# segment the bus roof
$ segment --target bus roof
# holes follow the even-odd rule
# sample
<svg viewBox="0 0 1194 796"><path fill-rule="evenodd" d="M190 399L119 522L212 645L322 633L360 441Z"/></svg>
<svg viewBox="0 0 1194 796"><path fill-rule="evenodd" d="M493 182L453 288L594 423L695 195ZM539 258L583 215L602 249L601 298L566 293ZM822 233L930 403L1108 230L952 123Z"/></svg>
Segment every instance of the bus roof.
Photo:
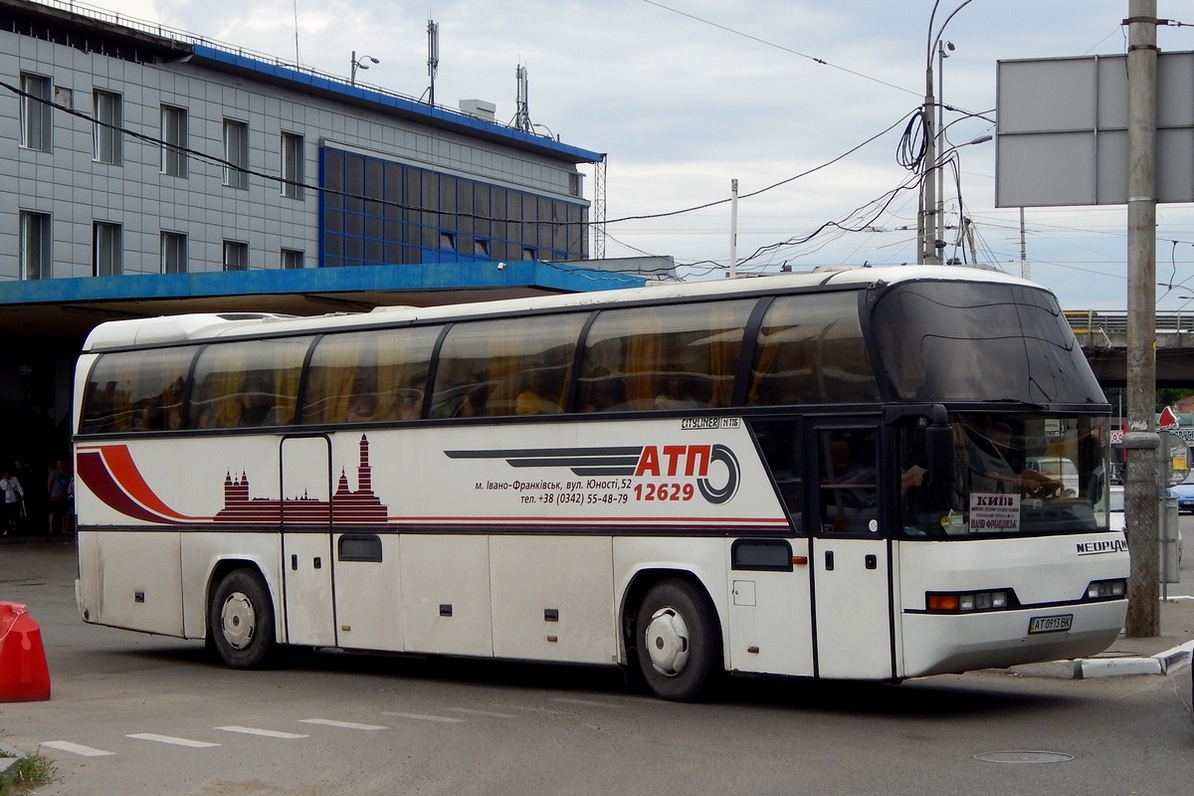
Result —
<svg viewBox="0 0 1194 796"><path fill-rule="evenodd" d="M378 306L370 312L301 316L246 312L187 314L105 322L94 328L83 344L83 353L220 338L253 338L265 335L314 333L372 326L409 324L418 321L452 320L510 315L546 310L589 309L603 306L646 301L757 295L801 290L816 287L865 287L926 280L987 282L1029 285L1034 284L1001 272L946 266L903 266L821 269L809 273L768 275L756 278L678 283L654 283L641 288L421 307L403 306Z"/></svg>

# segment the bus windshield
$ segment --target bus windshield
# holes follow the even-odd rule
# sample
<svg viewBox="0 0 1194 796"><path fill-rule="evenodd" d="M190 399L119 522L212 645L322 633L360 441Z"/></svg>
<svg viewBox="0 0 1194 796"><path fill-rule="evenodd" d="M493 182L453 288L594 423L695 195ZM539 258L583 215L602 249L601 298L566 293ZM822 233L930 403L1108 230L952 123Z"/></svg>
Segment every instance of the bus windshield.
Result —
<svg viewBox="0 0 1194 796"><path fill-rule="evenodd" d="M953 478L935 476L925 468L918 427L910 426L901 432L901 501L905 537L972 538L977 535L1081 533L1107 529L1107 495L1105 459L1108 418L1061 414L990 412L958 412L950 417L955 456Z"/></svg>
<svg viewBox="0 0 1194 796"><path fill-rule="evenodd" d="M920 282L895 285L877 301L871 327L895 400L938 401L1014 401L1037 404L1056 403L1082 404L1105 403L1105 398L1055 298L1043 289L1021 284L995 284L976 282Z"/></svg>

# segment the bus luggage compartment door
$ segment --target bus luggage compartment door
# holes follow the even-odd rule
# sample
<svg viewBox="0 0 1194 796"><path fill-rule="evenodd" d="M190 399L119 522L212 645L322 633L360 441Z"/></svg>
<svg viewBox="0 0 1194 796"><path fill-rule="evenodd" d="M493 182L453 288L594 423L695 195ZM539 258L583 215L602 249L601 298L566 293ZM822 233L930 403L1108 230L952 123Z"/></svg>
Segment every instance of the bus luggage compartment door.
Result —
<svg viewBox="0 0 1194 796"><path fill-rule="evenodd" d="M332 593L333 555L331 540L331 486L328 439L321 437L291 437L283 440L281 448L281 506L284 597L284 613L288 644L315 646L333 646L337 643Z"/></svg>

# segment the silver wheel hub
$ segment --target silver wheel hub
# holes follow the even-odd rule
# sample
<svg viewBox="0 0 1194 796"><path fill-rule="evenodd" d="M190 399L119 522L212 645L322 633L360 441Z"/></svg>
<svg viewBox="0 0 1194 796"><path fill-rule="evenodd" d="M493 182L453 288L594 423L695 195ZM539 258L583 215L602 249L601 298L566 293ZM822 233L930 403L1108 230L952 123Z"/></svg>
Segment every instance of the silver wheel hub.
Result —
<svg viewBox="0 0 1194 796"><path fill-rule="evenodd" d="M661 608L654 613L646 629L644 643L654 669L664 676L673 677L682 673L686 666L689 656L689 633L686 622L676 609L669 606Z"/></svg>
<svg viewBox="0 0 1194 796"><path fill-rule="evenodd" d="M221 627L224 638L234 649L241 650L247 647L253 640L256 625L255 612L249 599L242 592L235 592L226 599L221 610Z"/></svg>

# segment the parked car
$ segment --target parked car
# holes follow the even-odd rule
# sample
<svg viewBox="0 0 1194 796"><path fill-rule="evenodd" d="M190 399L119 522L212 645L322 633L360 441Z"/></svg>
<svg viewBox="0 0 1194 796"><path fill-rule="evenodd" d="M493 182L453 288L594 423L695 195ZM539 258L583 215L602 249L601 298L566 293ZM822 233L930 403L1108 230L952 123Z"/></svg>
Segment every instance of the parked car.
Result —
<svg viewBox="0 0 1194 796"><path fill-rule="evenodd" d="M1169 497L1176 497L1178 502L1177 506L1179 514L1184 513L1194 513L1194 483L1190 482L1186 482L1170 488L1167 493Z"/></svg>
<svg viewBox="0 0 1194 796"><path fill-rule="evenodd" d="M1108 506L1109 514L1109 528L1113 531L1125 531L1124 487L1117 485L1111 485L1109 491L1109 502Z"/></svg>

